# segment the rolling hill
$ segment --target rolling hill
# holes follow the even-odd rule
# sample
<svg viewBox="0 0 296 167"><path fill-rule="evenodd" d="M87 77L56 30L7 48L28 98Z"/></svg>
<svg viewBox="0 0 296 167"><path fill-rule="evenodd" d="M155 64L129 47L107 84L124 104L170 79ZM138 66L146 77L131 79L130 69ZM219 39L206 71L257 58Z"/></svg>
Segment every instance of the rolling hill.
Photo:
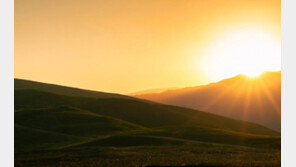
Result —
<svg viewBox="0 0 296 167"><path fill-rule="evenodd" d="M16 116L20 115L21 117L23 111L30 112L34 112L27 109L39 109L37 112L43 112L40 109L47 108L63 108L63 106L78 108L82 110L86 110L89 112L118 119L139 125L149 128L167 126L202 126L216 128L220 128L235 131L256 134L276 135L277 133L269 129L259 125L243 121L240 121L204 112L185 108L153 103L147 103L136 100L121 99L115 98L94 98L76 97L64 96L40 91L34 90L15 90L15 110L17 111ZM49 115L43 117L49 120ZM14 120L18 120L17 116ZM21 119L20 122L24 122Z"/></svg>
<svg viewBox="0 0 296 167"><path fill-rule="evenodd" d="M160 93L143 94L135 96L136 97L161 103L180 106L200 110L219 115L252 122L257 123L275 130L280 131L281 127L281 72L266 72L257 78L252 78L242 75L238 75L232 78L226 79L218 82L200 86L183 88L181 89L170 90Z"/></svg>
<svg viewBox="0 0 296 167"><path fill-rule="evenodd" d="M231 164L237 161L244 165L255 163L252 161L241 158L247 156L257 161L258 164L273 165L280 163L280 133L257 124L241 121L196 110L174 106L155 103L126 96L91 91L79 89L47 84L38 82L15 79L15 117L15 166L119 166L143 166L147 166L155 164L172 165L188 164L199 162L207 164L206 159L212 159L211 163L217 161L216 164ZM234 151L238 154L231 161L222 155L231 155ZM266 161L266 156L270 157L270 161ZM183 156L177 156L181 151Z"/></svg>
<svg viewBox="0 0 296 167"><path fill-rule="evenodd" d="M131 97L123 95L112 93L108 93L96 91L87 90L83 89L76 88L65 86L61 86L54 84L45 84L40 82L32 81L21 79L15 79L14 86L14 88L15 90L32 89L47 92L49 92L61 95L71 96L82 97L101 98L131 98Z"/></svg>

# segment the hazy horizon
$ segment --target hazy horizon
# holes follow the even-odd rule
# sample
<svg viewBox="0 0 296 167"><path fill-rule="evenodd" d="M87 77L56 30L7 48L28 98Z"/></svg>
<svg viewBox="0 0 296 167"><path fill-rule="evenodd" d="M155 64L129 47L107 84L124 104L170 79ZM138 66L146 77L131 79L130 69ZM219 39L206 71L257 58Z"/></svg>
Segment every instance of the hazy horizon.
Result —
<svg viewBox="0 0 296 167"><path fill-rule="evenodd" d="M245 1L228 0L224 1L215 0L211 1L174 1L170 0L158 1L120 1L116 0L108 1L71 1L65 0L57 1L15 0L15 56L14 77L24 79L101 91L125 94L147 89L194 86L206 84L234 76L241 73L247 73L253 75L263 71L280 71L281 6L279 0Z"/></svg>
<svg viewBox="0 0 296 167"><path fill-rule="evenodd" d="M133 96L138 95L138 93L144 92L144 94L151 92L149 91L159 93L164 91L160 91L162 90L168 90L179 89L192 87L203 86L210 84L215 83L231 78L235 77L239 75L246 75L244 74L239 74L226 78L224 78L220 80L215 81L202 84L194 85L185 85L182 87L165 87L159 88L161 87L149 88L145 88L137 90L130 92L125 93L115 92L109 92L102 90L96 89L92 89L85 87L80 87L69 85L62 85L57 83L49 82L45 82L36 80L32 80L24 78L17 78L15 77L14 79L26 80L30 81L39 82L43 83L56 85L70 87L87 90L103 92L110 93L115 93L124 95ZM269 72L281 72L281 70L279 71L265 71L262 73ZM261 73L260 75L257 77L260 77ZM248 77L247 75L246 77Z"/></svg>

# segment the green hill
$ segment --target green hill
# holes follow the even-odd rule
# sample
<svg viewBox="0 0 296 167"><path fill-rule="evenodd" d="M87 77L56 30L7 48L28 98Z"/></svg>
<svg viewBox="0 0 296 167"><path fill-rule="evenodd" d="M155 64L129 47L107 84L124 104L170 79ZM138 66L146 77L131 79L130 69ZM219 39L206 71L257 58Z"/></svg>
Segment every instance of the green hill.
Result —
<svg viewBox="0 0 296 167"><path fill-rule="evenodd" d="M79 108L94 113L119 119L136 124L146 127L176 126L202 126L249 133L255 134L274 135L278 135L279 133L259 125L227 118L208 113L185 108L166 105L146 103L135 100L112 98L101 99L78 97L65 96L34 90L15 90L15 109L17 110L31 108L46 108L64 106Z"/></svg>
<svg viewBox="0 0 296 167"><path fill-rule="evenodd" d="M226 165L241 164L241 166L251 166L255 163L264 166L276 166L280 161L280 133L256 124L232 119L196 110L144 101L119 95L115 97L113 95L101 96L101 92L93 92L89 95L87 90L62 87L55 85L49 89L47 84L15 79L15 86L15 161L15 166L126 166L167 165L194 164L198 162L208 165ZM211 163L205 161L211 158Z"/></svg>
<svg viewBox="0 0 296 167"><path fill-rule="evenodd" d="M78 143L89 140L85 138L77 136L67 135L63 133L59 133L48 131L47 131L40 129L36 129L15 124L14 131L15 135L14 137L14 141L15 153L32 151L39 150L43 150L54 149L62 147L73 144L74 143Z"/></svg>
<svg viewBox="0 0 296 167"><path fill-rule="evenodd" d="M62 86L54 84L50 84L33 81L26 80L22 79L14 79L14 88L15 90L32 89L47 92L53 93L61 95L72 96L82 97L101 98L121 98L136 99L131 97L123 95L112 93L108 93L95 91L87 90L76 88L64 86Z"/></svg>
<svg viewBox="0 0 296 167"><path fill-rule="evenodd" d="M124 121L111 118L86 111L81 110L67 107L60 107L56 108L34 109L29 109L15 112L15 124L22 125L28 127L42 129L48 131L61 133L69 135L73 135L83 137L97 137L101 135L105 135L112 134L125 131L140 130L145 129L140 126Z"/></svg>
<svg viewBox="0 0 296 167"><path fill-rule="evenodd" d="M189 127L169 127L155 128L149 131L147 130L141 134L142 133L138 133L138 135L160 136L165 137L182 139L186 139L188 141L192 141L207 142L225 144L235 145L250 146L258 147L273 148L280 148L281 143L280 142L280 136L257 135L251 134L232 131L212 128L204 127L193 126Z"/></svg>
<svg viewBox="0 0 296 167"><path fill-rule="evenodd" d="M74 147L95 147L108 146L119 147L138 146L154 146L173 145L178 145L183 144L186 142L185 141L175 138L166 138L150 136L129 135L128 135L113 135L115 136L110 136L103 139L101 139L93 141L83 144Z"/></svg>

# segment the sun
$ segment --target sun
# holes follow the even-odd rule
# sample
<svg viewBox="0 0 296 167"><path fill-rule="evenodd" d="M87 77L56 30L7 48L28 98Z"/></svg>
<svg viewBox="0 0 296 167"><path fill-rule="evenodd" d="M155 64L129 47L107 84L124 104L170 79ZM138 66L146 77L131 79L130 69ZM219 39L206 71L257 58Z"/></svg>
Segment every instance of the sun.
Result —
<svg viewBox="0 0 296 167"><path fill-rule="evenodd" d="M255 78L259 76L264 72L261 71L248 71L250 72L241 73L243 74L250 78Z"/></svg>
<svg viewBox="0 0 296 167"><path fill-rule="evenodd" d="M204 72L211 80L219 80L231 77L240 74L244 74L250 77L254 77L259 76L262 72L267 71L279 71L281 66L281 44L280 40L278 40L271 34L266 31L259 29L255 29L247 28L245 29L241 29L224 35L220 37L211 45L205 55L202 63Z"/></svg>

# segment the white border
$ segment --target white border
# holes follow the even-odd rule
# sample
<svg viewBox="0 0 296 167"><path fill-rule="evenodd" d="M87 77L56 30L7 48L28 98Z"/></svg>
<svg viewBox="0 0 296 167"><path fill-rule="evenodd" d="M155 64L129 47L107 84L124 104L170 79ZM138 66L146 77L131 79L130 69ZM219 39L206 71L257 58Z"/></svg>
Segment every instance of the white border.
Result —
<svg viewBox="0 0 296 167"><path fill-rule="evenodd" d="M0 84L0 103L1 108L0 113L1 111L0 120L0 131L1 135L0 142L0 166L11 167L9 166L14 166L14 92L14 79L13 81L14 75L14 0L0 0L0 19L1 23L0 38L0 79L1 77Z"/></svg>
<svg viewBox="0 0 296 167"><path fill-rule="evenodd" d="M295 20L296 14L296 0L282 0L282 29L281 33L282 37L282 99L281 103L282 109L281 108L282 134L282 145L281 150L282 166L295 166L296 136L296 113L295 109L296 103L296 77L295 73L296 69L296 34L296 24Z"/></svg>

